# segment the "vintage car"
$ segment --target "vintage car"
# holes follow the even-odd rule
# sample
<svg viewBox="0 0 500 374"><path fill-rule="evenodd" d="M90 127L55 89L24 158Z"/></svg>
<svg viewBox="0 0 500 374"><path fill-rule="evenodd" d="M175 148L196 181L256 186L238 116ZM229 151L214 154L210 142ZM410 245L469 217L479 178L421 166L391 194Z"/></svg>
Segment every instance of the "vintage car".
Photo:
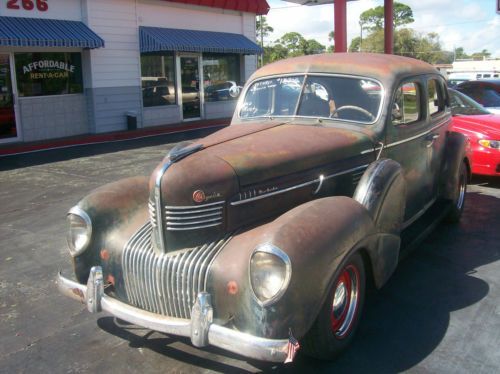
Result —
<svg viewBox="0 0 500 374"><path fill-rule="evenodd" d="M457 221L462 213L470 168L463 134L448 132L451 117L446 82L433 67L417 60L389 55L340 53L301 57L270 64L257 71L246 84L239 99L231 125L207 137L172 149L150 176L121 180L93 191L68 212L68 242L77 281L59 275L58 282L61 292L85 303L90 312L106 311L124 321L169 334L189 337L196 347L212 345L255 359L278 362L291 361L297 350L321 359L332 359L350 343L359 322L368 284L381 288L397 267L403 248L409 248L441 218Z"/></svg>
<svg viewBox="0 0 500 374"><path fill-rule="evenodd" d="M452 109L452 123L451 130L459 132L463 134L469 139L472 156L470 164L472 174L495 176L500 176L500 114L495 114L491 113L478 103L469 97L458 91L449 88L451 111Z"/></svg>

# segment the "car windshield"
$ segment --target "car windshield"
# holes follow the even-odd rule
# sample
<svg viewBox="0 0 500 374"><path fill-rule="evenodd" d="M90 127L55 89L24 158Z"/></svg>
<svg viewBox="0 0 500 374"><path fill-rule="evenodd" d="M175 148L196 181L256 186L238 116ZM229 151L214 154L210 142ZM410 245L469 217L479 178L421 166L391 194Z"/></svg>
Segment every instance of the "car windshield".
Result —
<svg viewBox="0 0 500 374"><path fill-rule="evenodd" d="M450 96L450 103L451 107L452 115L477 115L490 114L487 110L478 103L466 95L454 90L449 90Z"/></svg>
<svg viewBox="0 0 500 374"><path fill-rule="evenodd" d="M293 116L319 118L329 118L335 120L355 121L365 124L373 123L379 115L382 93L382 88L379 82L372 79L340 76L292 76L272 78L260 80L252 84L248 89L239 113L240 118L271 117L288 117Z"/></svg>

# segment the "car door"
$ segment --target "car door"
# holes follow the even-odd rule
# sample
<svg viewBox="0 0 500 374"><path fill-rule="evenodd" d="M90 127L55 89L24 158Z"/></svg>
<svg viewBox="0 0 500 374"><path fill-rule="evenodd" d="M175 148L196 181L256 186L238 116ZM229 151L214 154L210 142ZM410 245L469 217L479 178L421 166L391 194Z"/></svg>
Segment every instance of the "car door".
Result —
<svg viewBox="0 0 500 374"><path fill-rule="evenodd" d="M428 118L426 105L426 79L422 77L415 77L401 82L394 91L386 124L385 141L380 157L389 158L399 162L403 169L407 187L405 219L404 228L421 215L433 200L435 179L429 172L429 144L438 140L438 138L431 139L430 132L431 127Z"/></svg>
<svg viewBox="0 0 500 374"><path fill-rule="evenodd" d="M446 134L451 121L451 112L449 106L448 94L444 80L439 76L431 76L427 78L426 87L426 106L429 125L429 132L425 137L428 143L426 144L427 150L429 178L432 178L432 194L433 200L438 194L439 182L446 141Z"/></svg>

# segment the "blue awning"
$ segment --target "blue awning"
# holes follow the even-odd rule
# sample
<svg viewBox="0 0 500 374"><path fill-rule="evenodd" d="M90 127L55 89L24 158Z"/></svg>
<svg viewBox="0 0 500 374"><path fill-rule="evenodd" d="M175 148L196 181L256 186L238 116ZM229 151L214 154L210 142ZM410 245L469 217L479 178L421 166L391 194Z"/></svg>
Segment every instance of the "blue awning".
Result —
<svg viewBox="0 0 500 374"><path fill-rule="evenodd" d="M263 51L261 47L244 36L239 34L216 32L176 29L153 27L141 27L139 29L140 37L140 46L141 52L175 51L188 52L236 53L241 54L261 54Z"/></svg>
<svg viewBox="0 0 500 374"><path fill-rule="evenodd" d="M104 40L97 35L82 22L62 20L13 17L8 17L2 16L0 19L0 46L31 47L62 47L85 48L95 48L104 47Z"/></svg>

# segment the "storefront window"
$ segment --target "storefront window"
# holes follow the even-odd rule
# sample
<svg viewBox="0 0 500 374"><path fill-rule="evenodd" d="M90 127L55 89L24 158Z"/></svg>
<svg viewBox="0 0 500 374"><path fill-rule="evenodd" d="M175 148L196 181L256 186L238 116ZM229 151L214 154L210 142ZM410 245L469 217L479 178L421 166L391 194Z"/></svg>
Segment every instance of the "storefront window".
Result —
<svg viewBox="0 0 500 374"><path fill-rule="evenodd" d="M143 99L143 106L148 107L168 105L176 104L175 75L175 66L173 54L165 54L141 54L142 91Z"/></svg>
<svg viewBox="0 0 500 374"><path fill-rule="evenodd" d="M34 52L32 53L15 53L16 76L17 80L19 96L23 97L83 93L82 72L81 53L49 52Z"/></svg>
<svg viewBox="0 0 500 374"><path fill-rule="evenodd" d="M235 100L239 94L241 89L240 72L240 55L234 55L208 54L203 54L203 71L204 83L205 101L212 101Z"/></svg>

